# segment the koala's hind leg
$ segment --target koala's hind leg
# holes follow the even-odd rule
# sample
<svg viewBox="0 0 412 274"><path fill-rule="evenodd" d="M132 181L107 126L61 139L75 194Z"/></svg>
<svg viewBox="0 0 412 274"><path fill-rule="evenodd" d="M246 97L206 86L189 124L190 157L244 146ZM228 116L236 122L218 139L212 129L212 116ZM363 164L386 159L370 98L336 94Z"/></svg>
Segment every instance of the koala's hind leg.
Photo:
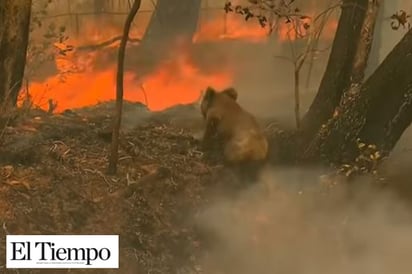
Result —
<svg viewBox="0 0 412 274"><path fill-rule="evenodd" d="M259 178L265 162L263 161L245 161L234 166L234 170L237 175L241 181L245 184L252 184L258 182L260 178Z"/></svg>
<svg viewBox="0 0 412 274"><path fill-rule="evenodd" d="M259 181L260 173L263 169L264 163L263 161L245 161L239 163L233 164L235 163L226 164L226 167L230 169L235 176L242 185L247 185L255 183Z"/></svg>

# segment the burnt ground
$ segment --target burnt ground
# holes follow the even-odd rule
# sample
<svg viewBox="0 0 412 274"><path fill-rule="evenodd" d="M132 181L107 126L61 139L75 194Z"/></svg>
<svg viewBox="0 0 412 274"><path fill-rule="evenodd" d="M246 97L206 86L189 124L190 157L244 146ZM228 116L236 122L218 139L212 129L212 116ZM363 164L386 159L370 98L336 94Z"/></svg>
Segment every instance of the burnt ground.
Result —
<svg viewBox="0 0 412 274"><path fill-rule="evenodd" d="M110 126L113 103L103 103L92 107L51 115L38 110L21 113L11 121L1 134L0 153L0 212L1 230L0 257L5 258L5 234L120 234L120 270L8 270L2 265L1 273L212 273L203 271L201 258L211 246L214 238L193 221L201 210L211 204L217 193L221 197L231 197L244 188L231 173L224 169L219 158L206 158L200 148L198 138L201 133L202 121L197 109L192 105L175 107L163 112L151 113L139 104L125 103L119 155L118 173L114 176L106 174L111 136ZM277 130L271 122L266 130ZM337 198L333 196L329 199L335 204ZM236 273L231 270L217 273ZM319 208L329 208L322 204ZM404 188L401 193L407 193Z"/></svg>
<svg viewBox="0 0 412 274"><path fill-rule="evenodd" d="M223 193L231 188L230 184L217 183L216 176L222 176L222 167L217 159L206 161L200 149L195 131L187 129L199 129L199 120L190 123L186 118L188 112L196 113L193 106L176 107L165 112L152 114L139 104L126 104L120 143L118 173L114 176L106 175L111 136L110 132L112 104L104 103L93 107L52 115L33 109L11 123L3 132L3 141L0 147L0 208L1 234L119 234L121 250L120 257L120 271L115 273L176 273L176 269L187 269L187 273L200 273L201 269L197 266L197 256L204 246L203 237L188 218L209 202L207 197L215 192ZM68 270L39 270L23 271L18 273L66 273ZM70 273L113 273L89 270L71 270ZM5 242L0 244L1 258L5 256ZM16 273L11 271L3 273Z"/></svg>

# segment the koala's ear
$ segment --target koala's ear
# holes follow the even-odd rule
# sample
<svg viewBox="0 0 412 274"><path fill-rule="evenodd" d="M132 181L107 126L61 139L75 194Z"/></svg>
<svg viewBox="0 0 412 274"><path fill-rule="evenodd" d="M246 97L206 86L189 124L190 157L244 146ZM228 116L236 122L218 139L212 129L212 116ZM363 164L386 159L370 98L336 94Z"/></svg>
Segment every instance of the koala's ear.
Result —
<svg viewBox="0 0 412 274"><path fill-rule="evenodd" d="M222 91L222 93L226 94L227 95L231 98L236 101L238 97L238 94L236 90L232 87L228 88Z"/></svg>
<svg viewBox="0 0 412 274"><path fill-rule="evenodd" d="M204 97L202 97L206 100L209 100L210 99L216 94L216 90L215 90L211 87L207 87L204 93Z"/></svg>

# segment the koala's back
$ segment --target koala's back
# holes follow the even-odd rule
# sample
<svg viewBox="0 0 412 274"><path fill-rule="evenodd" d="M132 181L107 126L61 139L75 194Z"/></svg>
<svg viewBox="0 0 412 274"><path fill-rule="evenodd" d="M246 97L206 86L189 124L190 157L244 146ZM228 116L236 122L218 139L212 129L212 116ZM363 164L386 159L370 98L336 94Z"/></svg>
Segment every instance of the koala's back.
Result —
<svg viewBox="0 0 412 274"><path fill-rule="evenodd" d="M218 134L222 136L225 140L225 144L224 153L225 157L228 162L254 161L263 160L266 158L268 151L268 142L264 134L262 129L256 119L252 114L245 110L235 101L225 96L227 98L218 98L221 100L216 100L210 110L214 111L220 118L217 130Z"/></svg>

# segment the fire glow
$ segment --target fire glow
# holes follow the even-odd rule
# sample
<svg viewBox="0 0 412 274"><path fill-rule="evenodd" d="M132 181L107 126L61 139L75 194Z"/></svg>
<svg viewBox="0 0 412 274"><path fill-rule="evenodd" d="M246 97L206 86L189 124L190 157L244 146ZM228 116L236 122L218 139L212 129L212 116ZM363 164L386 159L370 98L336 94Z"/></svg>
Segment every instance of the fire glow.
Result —
<svg viewBox="0 0 412 274"><path fill-rule="evenodd" d="M48 100L53 100L57 105L55 112L59 112L69 109L93 105L97 103L115 99L116 87L116 75L117 65L114 61L103 69L95 64L105 58L105 49L86 52L73 51L64 57L56 56L55 60L59 73L48 78L41 82L32 81L29 85L29 92L32 102L44 110L49 110ZM151 111L159 111L177 104L187 104L196 101L204 88L210 85L222 89L232 84L233 76L230 71L221 69L213 72L204 72L193 63L190 54L182 48L174 59L166 62L160 63L153 73L139 80L136 71L124 71L124 99L129 101L145 103ZM267 38L267 28L261 28L257 22L246 22L240 17L228 16L225 28L223 20L212 20L201 25L194 37L193 43L201 43L207 41L216 41L222 39L234 39L257 43L265 42ZM101 43L119 35L122 31L109 26L104 27L105 31L102 33L100 28L92 24L86 26L87 36L78 41L72 39L69 43L75 46L81 46ZM130 38L142 37L144 31L133 29L130 34ZM280 29L279 39L284 41L288 39L284 34ZM64 73L74 67L78 69L72 73ZM117 47L119 42L110 45ZM125 55L132 54L131 50Z"/></svg>
<svg viewBox="0 0 412 274"><path fill-rule="evenodd" d="M191 64L189 56L182 54L171 62L162 64L154 73L146 77L139 82L136 78L136 73L129 71L125 71L124 76L124 99L130 101L141 102L147 105L152 111L161 110L176 104L186 104L191 103L197 100L202 89L211 83L219 88L223 88L231 83L230 73L217 73L213 75L207 75L200 73L198 69ZM89 58L79 59L77 61L82 63L81 73L66 74L63 81L60 75L51 76L43 82L35 82L31 83L29 88L31 97L35 103L44 109L48 108L47 100L50 98L57 102L56 112L60 112L66 109L82 107L91 105L101 102L112 100L115 98L116 83L116 72L117 66L114 64L103 70L97 70L93 69L93 58L98 55L91 54ZM69 64L64 60L57 59L56 64L59 70L64 71Z"/></svg>

